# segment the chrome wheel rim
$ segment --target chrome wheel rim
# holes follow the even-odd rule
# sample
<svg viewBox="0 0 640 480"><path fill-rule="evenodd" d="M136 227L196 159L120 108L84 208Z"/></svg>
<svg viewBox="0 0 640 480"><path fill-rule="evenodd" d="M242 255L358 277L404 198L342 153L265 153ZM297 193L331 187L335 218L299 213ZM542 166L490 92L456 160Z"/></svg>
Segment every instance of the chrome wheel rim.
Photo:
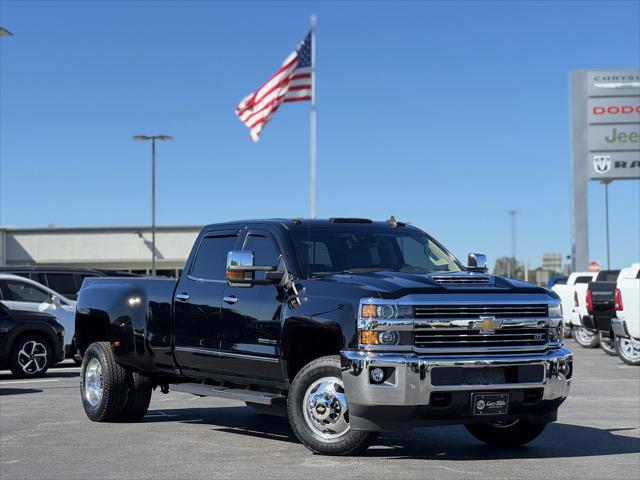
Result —
<svg viewBox="0 0 640 480"><path fill-rule="evenodd" d="M576 329L576 339L581 343L587 344L591 343L595 335L594 333L590 332L584 327L580 327Z"/></svg>
<svg viewBox="0 0 640 480"><path fill-rule="evenodd" d="M18 363L24 372L29 375L34 375L46 369L48 358L48 354L46 346L42 343L33 340L23 343L22 347L18 353Z"/></svg>
<svg viewBox="0 0 640 480"><path fill-rule="evenodd" d="M324 439L329 440L339 438L348 432L350 428L348 420L348 406L342 380L336 377L324 377L313 382L306 391L303 400L303 409L305 421L310 429L317 435Z"/></svg>
<svg viewBox="0 0 640 480"><path fill-rule="evenodd" d="M96 358L92 358L88 363L85 371L84 380L84 393L85 399L91 407L95 407L100 402L103 395L103 390L102 371L100 362Z"/></svg>
<svg viewBox="0 0 640 480"><path fill-rule="evenodd" d="M630 338L619 338L619 346L621 350L623 355L628 359L635 362L640 360L640 342Z"/></svg>

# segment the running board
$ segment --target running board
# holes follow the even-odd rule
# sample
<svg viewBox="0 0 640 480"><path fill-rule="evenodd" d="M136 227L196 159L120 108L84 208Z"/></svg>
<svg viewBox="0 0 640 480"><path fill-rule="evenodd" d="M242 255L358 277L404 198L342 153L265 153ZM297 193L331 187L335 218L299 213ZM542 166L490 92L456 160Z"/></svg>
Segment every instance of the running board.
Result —
<svg viewBox="0 0 640 480"><path fill-rule="evenodd" d="M197 383L183 383L181 384L170 384L170 390L201 396L213 396L242 401L267 405L283 405L286 401L286 397L275 393L271 393L242 389L234 389L226 387L208 385Z"/></svg>

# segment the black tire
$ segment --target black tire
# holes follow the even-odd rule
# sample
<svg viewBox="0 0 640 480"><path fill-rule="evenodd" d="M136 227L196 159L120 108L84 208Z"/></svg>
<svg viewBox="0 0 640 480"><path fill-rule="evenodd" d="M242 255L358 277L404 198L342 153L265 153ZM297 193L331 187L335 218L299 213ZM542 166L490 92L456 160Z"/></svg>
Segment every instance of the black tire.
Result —
<svg viewBox="0 0 640 480"><path fill-rule="evenodd" d="M37 378L42 377L53 363L53 350L51 346L51 342L44 336L35 333L20 336L14 343L10 352L9 367L14 376L18 378Z"/></svg>
<svg viewBox="0 0 640 480"><path fill-rule="evenodd" d="M572 336L577 343L581 346L585 348L597 348L599 345L599 336L594 332L589 331L585 327L581 326L574 326L573 329Z"/></svg>
<svg viewBox="0 0 640 480"><path fill-rule="evenodd" d="M602 350L608 355L613 356L617 356L617 350L615 344L615 339L611 336L605 336L603 332L599 332L599 343Z"/></svg>
<svg viewBox="0 0 640 480"><path fill-rule="evenodd" d="M336 438L324 438L317 432L310 427L305 418L304 407L304 401L306 393L313 383L321 379L338 378L341 382L341 376L340 360L338 356L325 356L312 361L300 370L292 382L287 403L287 414L292 430L300 442L314 453L325 455L355 455L367 449L378 436L377 432L354 431L349 429ZM344 420L348 421L348 409L345 410Z"/></svg>
<svg viewBox="0 0 640 480"><path fill-rule="evenodd" d="M83 357L81 372L81 398L86 415L94 422L109 422L119 420L127 402L127 371L117 363L111 345L107 342L95 342L88 347ZM101 372L99 376L101 388L101 396L94 404L88 399L87 390L88 379L87 375L88 369L95 366L94 360L98 362Z"/></svg>
<svg viewBox="0 0 640 480"><path fill-rule="evenodd" d="M131 422L139 420L144 417L148 410L152 393L152 384L150 378L146 375L136 372L128 372L127 379L127 397L125 405L121 414L118 420Z"/></svg>
<svg viewBox="0 0 640 480"><path fill-rule="evenodd" d="M616 336L615 341L615 345L618 357L626 364L636 366L640 366L640 351L636 350L632 348L633 344L631 339ZM639 340L634 340L637 342Z"/></svg>
<svg viewBox="0 0 640 480"><path fill-rule="evenodd" d="M521 446L532 441L540 435L546 427L547 423L532 423L522 420L518 420L513 423L502 426L497 424L486 423L470 424L465 425L467 431L477 439L486 444L492 447L507 448L513 448Z"/></svg>

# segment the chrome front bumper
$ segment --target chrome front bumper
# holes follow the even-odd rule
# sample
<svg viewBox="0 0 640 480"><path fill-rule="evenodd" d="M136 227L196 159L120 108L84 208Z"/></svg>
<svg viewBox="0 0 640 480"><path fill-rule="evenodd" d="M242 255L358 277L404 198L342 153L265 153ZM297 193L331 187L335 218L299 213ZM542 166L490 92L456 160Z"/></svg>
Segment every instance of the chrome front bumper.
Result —
<svg viewBox="0 0 640 480"><path fill-rule="evenodd" d="M477 392L518 390L536 388L543 390L541 400L562 400L569 394L573 365L573 354L568 349L560 348L543 353L522 355L451 356L421 356L414 354L379 353L345 350L341 351L342 375L348 402L355 405L364 406L429 406L432 392ZM533 382L486 384L432 385L431 374L435 367L453 367L476 368L522 366L525 365L543 365L545 377ZM373 384L370 379L370 370L375 367L386 367L394 373L389 380L379 385Z"/></svg>

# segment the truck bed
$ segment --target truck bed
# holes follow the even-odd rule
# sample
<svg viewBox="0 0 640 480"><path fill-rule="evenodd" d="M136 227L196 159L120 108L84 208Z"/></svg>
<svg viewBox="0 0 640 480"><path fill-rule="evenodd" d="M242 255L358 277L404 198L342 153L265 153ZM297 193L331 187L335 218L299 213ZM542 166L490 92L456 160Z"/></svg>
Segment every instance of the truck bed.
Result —
<svg viewBox="0 0 640 480"><path fill-rule="evenodd" d="M78 297L76 315L76 332L78 347L82 353L87 348L96 330L109 330L110 341L118 353L119 361L124 365L130 365L148 372L166 371L175 372L177 368L174 361L172 349L172 300L177 283L176 279L152 277L141 278L113 277L85 278Z"/></svg>
<svg viewBox="0 0 640 480"><path fill-rule="evenodd" d="M588 286L587 291L591 292L592 304L592 308L588 311L594 318L595 325L599 331L609 332L611 327L611 319L616 315L615 308L615 303L614 299L616 287L616 282L597 281L591 282Z"/></svg>

